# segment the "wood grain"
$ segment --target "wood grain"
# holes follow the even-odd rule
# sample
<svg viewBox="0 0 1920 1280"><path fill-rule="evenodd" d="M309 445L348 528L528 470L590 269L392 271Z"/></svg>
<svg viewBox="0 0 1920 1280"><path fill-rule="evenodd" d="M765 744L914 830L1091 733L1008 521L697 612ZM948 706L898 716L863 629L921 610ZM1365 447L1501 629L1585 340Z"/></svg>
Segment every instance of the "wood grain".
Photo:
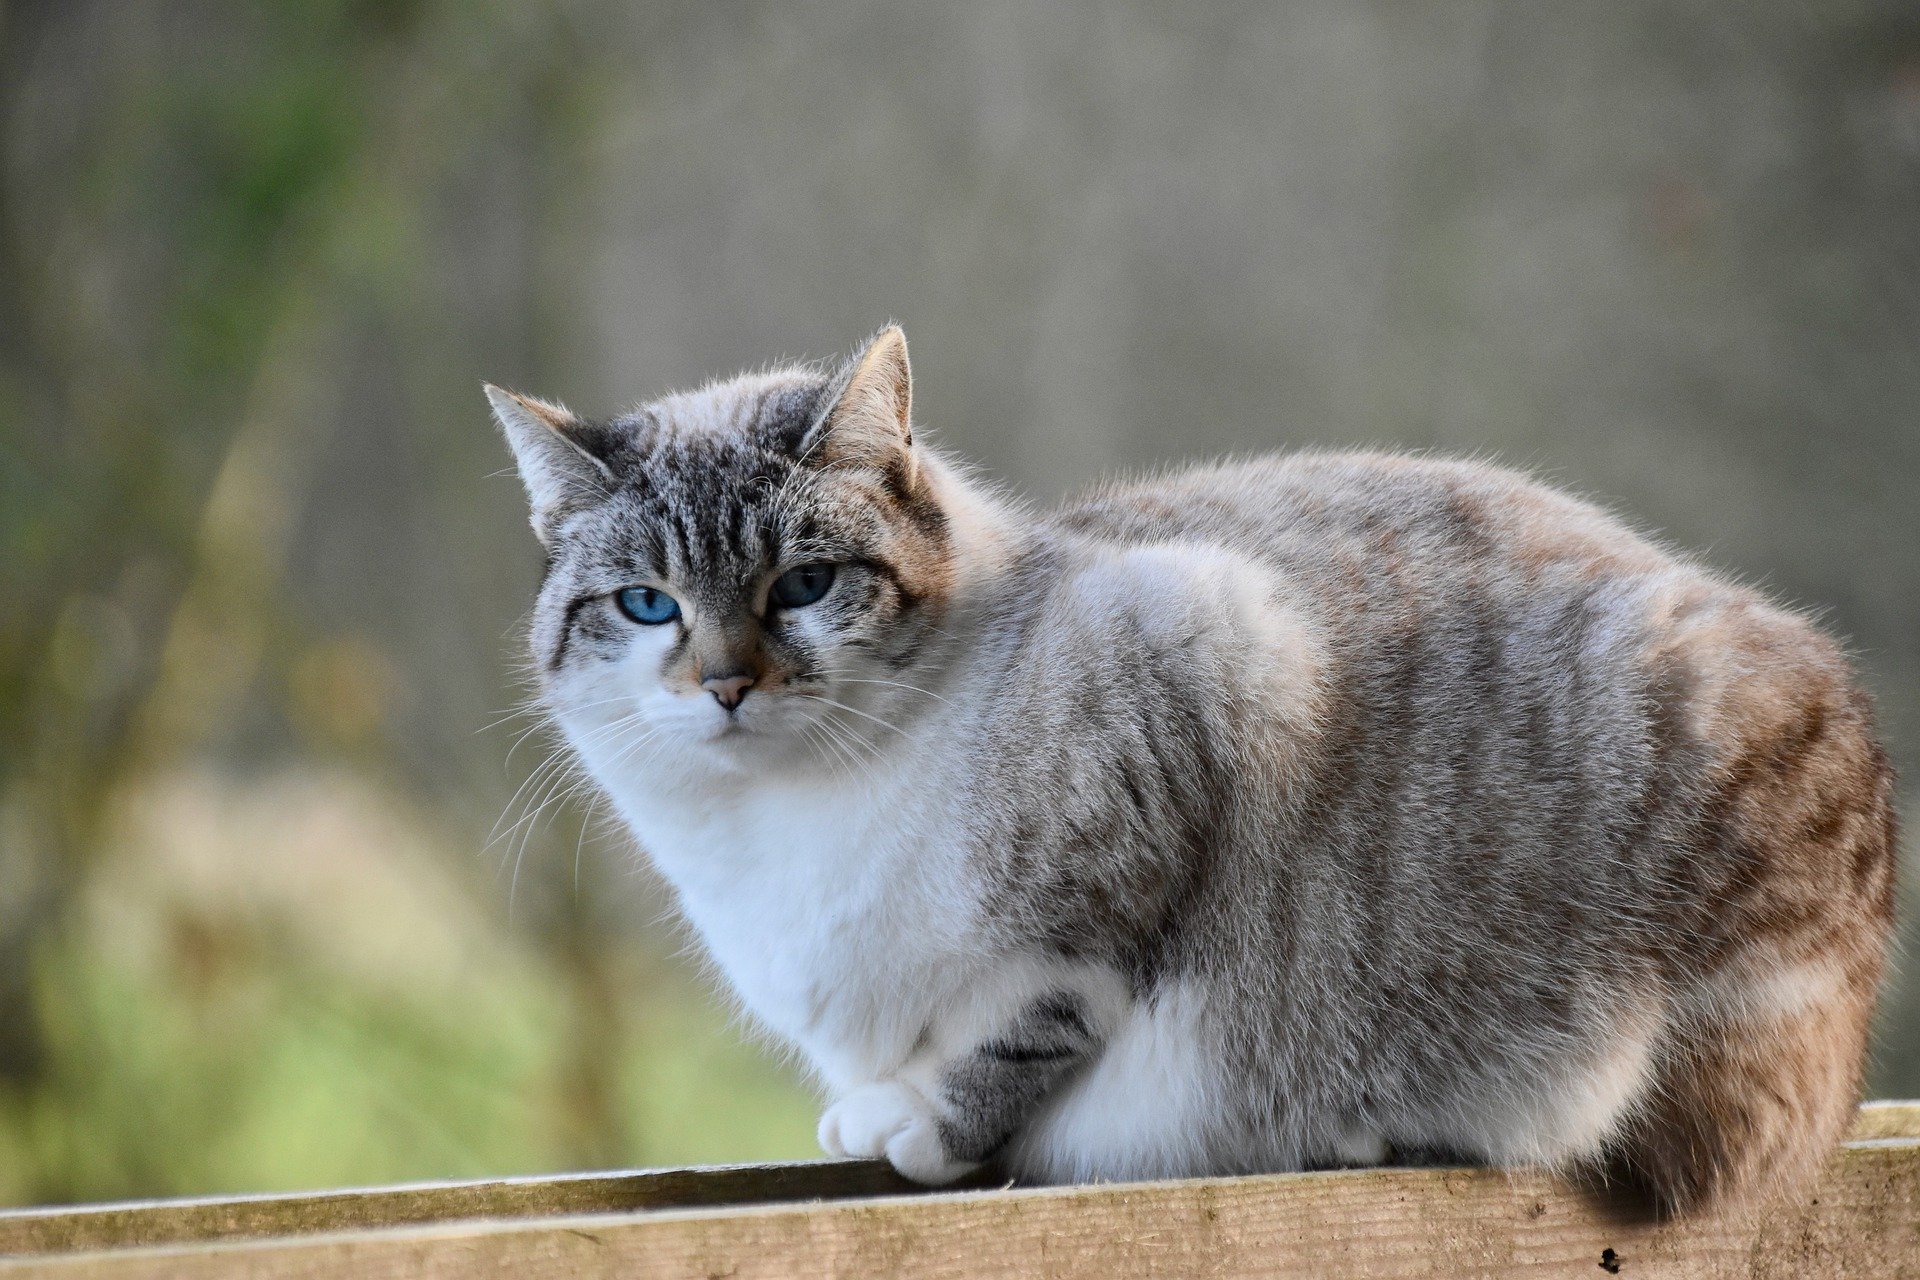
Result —
<svg viewBox="0 0 1920 1280"><path fill-rule="evenodd" d="M1895 1138L1920 1138L1920 1101L1885 1100L1865 1103L1859 1109L1847 1140L1854 1141Z"/></svg>
<svg viewBox="0 0 1920 1280"><path fill-rule="evenodd" d="M81 1277L367 1275L574 1277L642 1271L649 1275L1030 1275L1201 1274L1223 1276L1478 1274L1497 1276L1543 1274L1575 1264L1619 1275L1920 1275L1920 1103L1875 1103L1862 1108L1849 1146L1820 1191L1761 1222L1719 1221L1662 1229L1627 1224L1618 1210L1541 1175L1474 1170L1376 1170L1103 1187L918 1194L880 1164L844 1161L493 1180L332 1192L0 1212L0 1273L29 1267L37 1274Z"/></svg>
<svg viewBox="0 0 1920 1280"><path fill-rule="evenodd" d="M775 1165L747 1165L433 1183L300 1194L223 1197L0 1211L0 1255L27 1255L219 1239L288 1235L481 1218L533 1218L557 1215L910 1194L919 1190L879 1161L822 1161Z"/></svg>
<svg viewBox="0 0 1920 1280"><path fill-rule="evenodd" d="M621 1276L733 1278L860 1276L947 1278L991 1276L1102 1280L1118 1276L1304 1277L1567 1276L1830 1278L1920 1277L1920 1139L1875 1139L1844 1148L1815 1192L1760 1217L1707 1219L1664 1228L1635 1222L1606 1201L1576 1193L1546 1175L1467 1169L1369 1170L1095 1187L952 1193L795 1205L567 1216L534 1221L478 1222L0 1261L0 1276L19 1266L48 1277L97 1280L353 1277L436 1280L495 1276L550 1280Z"/></svg>

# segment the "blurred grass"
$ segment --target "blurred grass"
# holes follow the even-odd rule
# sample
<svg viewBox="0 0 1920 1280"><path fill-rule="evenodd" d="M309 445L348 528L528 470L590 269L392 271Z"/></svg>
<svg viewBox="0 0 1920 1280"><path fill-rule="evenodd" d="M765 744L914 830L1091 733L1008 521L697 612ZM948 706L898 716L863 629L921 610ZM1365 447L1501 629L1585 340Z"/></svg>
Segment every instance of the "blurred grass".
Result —
<svg viewBox="0 0 1920 1280"><path fill-rule="evenodd" d="M497 927L497 902L446 872L458 865L404 806L350 777L280 777L240 788L204 777L171 779L130 800L78 911L36 951L34 978L48 1057L41 1088L8 1096L0 1107L0 1201L21 1202L301 1187L574 1168L583 1164L572 1041L583 1033L576 981L530 935ZM613 948L607 964L622 997L591 1034L611 1045L613 1116L587 1116L621 1138L617 1163L682 1163L811 1155L813 1109L789 1075L742 1042L722 1020L714 997L642 947Z"/></svg>

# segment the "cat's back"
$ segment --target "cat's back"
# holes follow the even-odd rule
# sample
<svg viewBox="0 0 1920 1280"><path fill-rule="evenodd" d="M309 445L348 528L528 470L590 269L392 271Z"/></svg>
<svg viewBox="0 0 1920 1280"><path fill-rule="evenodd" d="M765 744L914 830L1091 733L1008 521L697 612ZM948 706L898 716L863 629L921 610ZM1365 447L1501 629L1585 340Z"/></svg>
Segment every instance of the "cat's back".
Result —
<svg viewBox="0 0 1920 1280"><path fill-rule="evenodd" d="M1489 574L1511 575L1515 583L1570 570L1588 576L1670 572L1700 576L1691 566L1652 543L1600 508L1510 469L1480 462L1374 451L1283 454L1201 467L1104 488L1058 512L1057 525L1094 538L1130 543L1194 541L1220 543L1343 591L1366 586L1365 578L1413 573L1424 583L1440 585L1458 573L1493 586Z"/></svg>
<svg viewBox="0 0 1920 1280"><path fill-rule="evenodd" d="M1472 693L1470 713L1481 716L1512 700L1585 700L1590 713L1616 709L1623 719L1641 719L1617 697L1686 703L1698 713L1691 726L1705 739L1763 738L1813 696L1865 727L1863 701L1841 649L1805 616L1659 545L1598 506L1509 469L1481 462L1370 451L1281 455L1203 467L1104 490L1059 512L1057 526L1098 545L1215 545L1265 565L1309 611L1334 656L1437 695ZM1589 678L1583 693L1559 678L1576 670ZM1389 661L1409 671L1379 671Z"/></svg>
<svg viewBox="0 0 1920 1280"><path fill-rule="evenodd" d="M1498 844L1528 874L1572 884L1647 871L1627 851L1656 831L1696 833L1655 841L1701 879L1694 901L1728 895L1749 917L1733 931L1768 932L1782 910L1780 895L1734 893L1757 857L1794 887L1883 920L1891 895L1891 770L1876 737L1870 703L1839 646L1806 617L1645 538L1603 509L1511 470L1475 461L1363 452L1288 454L1195 469L1107 489L1058 513L1057 527L1101 545L1216 545L1270 569L1326 649L1316 755L1349 776L1392 771L1397 787L1334 789L1360 831L1397 830L1410 858L1450 849L1449 861L1472 861L1487 828L1485 797L1503 797ZM1699 827L1707 813L1741 815L1734 827ZM1785 813L1798 834L1780 838Z"/></svg>

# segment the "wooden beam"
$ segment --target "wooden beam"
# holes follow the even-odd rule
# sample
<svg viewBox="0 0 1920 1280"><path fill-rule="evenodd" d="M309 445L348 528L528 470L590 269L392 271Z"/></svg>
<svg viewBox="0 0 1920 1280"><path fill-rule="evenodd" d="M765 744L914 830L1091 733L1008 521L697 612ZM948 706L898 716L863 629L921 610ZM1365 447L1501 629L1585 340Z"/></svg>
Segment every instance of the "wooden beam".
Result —
<svg viewBox="0 0 1920 1280"><path fill-rule="evenodd" d="M1847 1140L1854 1141L1895 1138L1920 1138L1920 1101L1885 1100L1865 1103L1859 1109Z"/></svg>
<svg viewBox="0 0 1920 1280"><path fill-rule="evenodd" d="M621 1276L731 1278L879 1275L930 1280L982 1276L1107 1280L1116 1276L1308 1277L1555 1276L1871 1278L1920 1276L1920 1139L1880 1139L1848 1146L1813 1193L1761 1216L1702 1220L1664 1228L1631 1221L1618 1207L1568 1190L1544 1175L1472 1169L1372 1170L1093 1187L955 1193L796 1205L573 1216L521 1222L477 1222L0 1261L0 1276L17 1266L54 1280L141 1280L185 1276L200 1280L290 1280L294 1277L460 1280L495 1276L547 1280Z"/></svg>
<svg viewBox="0 0 1920 1280"><path fill-rule="evenodd" d="M159 1276L397 1276L791 1275L802 1277L858 1272L906 1276L1190 1274L1225 1276L1485 1274L1583 1274L1616 1263L1622 1275L1920 1276L1920 1104L1878 1104L1864 1109L1855 1133L1871 1136L1841 1152L1823 1187L1760 1221L1713 1221L1662 1229L1625 1222L1619 1210L1542 1175L1481 1170L1376 1170L1095 1187L896 1195L904 1184L873 1163L839 1162L505 1180L295 1195L0 1213L0 1276L23 1266L39 1274L97 1280Z"/></svg>
<svg viewBox="0 0 1920 1280"><path fill-rule="evenodd" d="M515 1218L909 1194L919 1190L880 1161L822 1161L775 1165L741 1165L431 1183L307 1193L168 1200L0 1211L0 1257L253 1237L290 1235L480 1218Z"/></svg>

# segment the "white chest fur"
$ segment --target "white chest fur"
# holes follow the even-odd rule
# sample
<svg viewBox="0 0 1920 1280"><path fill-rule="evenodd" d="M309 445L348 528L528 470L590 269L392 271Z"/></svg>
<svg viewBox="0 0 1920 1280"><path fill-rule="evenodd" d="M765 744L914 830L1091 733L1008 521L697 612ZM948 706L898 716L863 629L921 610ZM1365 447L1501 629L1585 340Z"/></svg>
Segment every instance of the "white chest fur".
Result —
<svg viewBox="0 0 1920 1280"><path fill-rule="evenodd" d="M837 785L759 776L692 789L610 786L622 815L679 894L683 911L750 1014L802 1050L830 1086L879 1074L906 1057L940 1001L971 965L963 941L974 905L961 886L956 852L936 833L953 829L927 810L924 779L908 793L904 766Z"/></svg>

